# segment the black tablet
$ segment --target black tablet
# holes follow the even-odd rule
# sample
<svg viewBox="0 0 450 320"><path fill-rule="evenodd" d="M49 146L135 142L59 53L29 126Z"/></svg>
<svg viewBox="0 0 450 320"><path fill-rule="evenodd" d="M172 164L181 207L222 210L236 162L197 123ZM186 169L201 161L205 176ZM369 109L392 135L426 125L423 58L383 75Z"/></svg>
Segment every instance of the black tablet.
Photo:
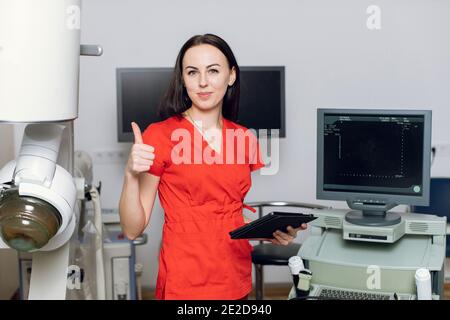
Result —
<svg viewBox="0 0 450 320"><path fill-rule="evenodd" d="M311 214L306 214L286 212L272 212L262 217L230 232L229 233L232 239L241 239L264 238L272 239L274 231L279 230L283 232L287 232L287 227L291 225L294 229L300 227L302 223L307 223L317 218Z"/></svg>

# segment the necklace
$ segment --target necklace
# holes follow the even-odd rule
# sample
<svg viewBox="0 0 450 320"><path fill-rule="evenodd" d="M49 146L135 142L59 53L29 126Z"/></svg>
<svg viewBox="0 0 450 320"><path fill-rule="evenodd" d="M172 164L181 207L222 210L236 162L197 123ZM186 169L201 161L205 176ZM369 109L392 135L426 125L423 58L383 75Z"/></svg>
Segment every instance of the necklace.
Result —
<svg viewBox="0 0 450 320"><path fill-rule="evenodd" d="M204 131L202 127L198 126L195 120L191 117L190 112L187 111L185 112L191 121L198 130L199 128L199 130L204 138L205 138L208 143L213 143L215 140L215 135L213 135L210 137L208 137L207 133ZM220 125L219 116L217 123L217 128L219 129Z"/></svg>

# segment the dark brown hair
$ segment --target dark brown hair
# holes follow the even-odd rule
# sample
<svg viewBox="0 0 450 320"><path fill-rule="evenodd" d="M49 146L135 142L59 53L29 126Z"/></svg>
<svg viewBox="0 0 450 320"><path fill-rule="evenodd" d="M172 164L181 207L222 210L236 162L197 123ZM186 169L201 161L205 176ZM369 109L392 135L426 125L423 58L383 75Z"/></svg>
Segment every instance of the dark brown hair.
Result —
<svg viewBox="0 0 450 320"><path fill-rule="evenodd" d="M213 34L205 34L191 37L182 47L177 57L172 78L166 93L159 106L159 111L161 119L166 119L172 116L179 116L190 107L192 103L183 84L182 71L182 60L187 50L192 47L203 44L208 44L214 46L226 56L230 70L234 67L236 74L236 79L232 86L228 86L223 100L222 111L222 116L232 121L236 121L239 109L240 81L239 67L232 51L228 44L221 38Z"/></svg>

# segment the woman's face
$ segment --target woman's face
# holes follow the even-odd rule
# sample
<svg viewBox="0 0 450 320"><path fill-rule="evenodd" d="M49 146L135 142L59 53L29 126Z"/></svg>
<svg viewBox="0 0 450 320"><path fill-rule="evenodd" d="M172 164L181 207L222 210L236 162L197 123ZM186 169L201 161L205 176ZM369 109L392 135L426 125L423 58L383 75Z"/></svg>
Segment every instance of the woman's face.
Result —
<svg viewBox="0 0 450 320"><path fill-rule="evenodd" d="M188 49L185 54L182 61L182 71L183 81L189 96L193 104L193 106L205 111L222 106L223 99L228 86L234 83L236 76L234 68L230 70L226 56L218 49L212 45L202 44Z"/></svg>

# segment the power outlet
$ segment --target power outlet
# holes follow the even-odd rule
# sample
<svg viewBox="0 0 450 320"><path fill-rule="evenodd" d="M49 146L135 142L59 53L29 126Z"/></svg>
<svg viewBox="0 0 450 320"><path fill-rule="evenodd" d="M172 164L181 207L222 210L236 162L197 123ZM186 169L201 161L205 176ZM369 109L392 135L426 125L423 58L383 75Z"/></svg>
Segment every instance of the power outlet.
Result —
<svg viewBox="0 0 450 320"><path fill-rule="evenodd" d="M450 142L437 142L432 146L435 148L436 152L435 156L438 157L450 157Z"/></svg>
<svg viewBox="0 0 450 320"><path fill-rule="evenodd" d="M128 155L126 151L122 150L116 150L110 149L112 150L98 150L94 151L93 156L93 162L97 164L113 164L124 163L127 161Z"/></svg>

